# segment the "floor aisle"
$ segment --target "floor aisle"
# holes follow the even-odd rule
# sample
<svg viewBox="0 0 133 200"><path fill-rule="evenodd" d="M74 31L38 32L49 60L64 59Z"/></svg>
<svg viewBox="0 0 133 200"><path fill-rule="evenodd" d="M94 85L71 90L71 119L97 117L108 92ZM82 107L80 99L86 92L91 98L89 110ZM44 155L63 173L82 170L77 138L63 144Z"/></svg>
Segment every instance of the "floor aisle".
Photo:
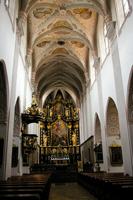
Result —
<svg viewBox="0 0 133 200"><path fill-rule="evenodd" d="M78 183L67 183L65 184L61 184L57 185L55 184L51 184L49 199L50 200L98 200L95 198L86 191L80 186L79 187Z"/></svg>

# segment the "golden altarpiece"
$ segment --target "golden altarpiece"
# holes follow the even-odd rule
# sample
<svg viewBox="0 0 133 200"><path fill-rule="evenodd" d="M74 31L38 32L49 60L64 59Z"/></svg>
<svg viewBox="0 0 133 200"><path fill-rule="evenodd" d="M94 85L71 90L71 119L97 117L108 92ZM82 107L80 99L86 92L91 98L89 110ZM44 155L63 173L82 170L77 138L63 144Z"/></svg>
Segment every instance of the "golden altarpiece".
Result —
<svg viewBox="0 0 133 200"><path fill-rule="evenodd" d="M62 95L57 95L56 99L52 100L47 100L43 109L39 108L37 103L35 103L35 99L33 94L32 99L31 107L28 107L24 113L22 113L22 147L23 159L23 163L26 163L28 158L31 153L34 154L38 147L39 149L39 164L44 165L42 164L59 163L71 163L73 164L80 160L80 156L79 127L79 109L74 107L71 100L66 99L66 100L62 99ZM37 144L37 135L33 134L27 134L27 125L31 123L39 123L40 127L40 145Z"/></svg>
<svg viewBox="0 0 133 200"><path fill-rule="evenodd" d="M45 122L41 122L40 125L40 164L53 163L76 163L80 158L79 136L79 109L75 108L74 107L71 100L64 100L61 95L57 95L56 99L47 101L44 109L46 114L45 118Z"/></svg>

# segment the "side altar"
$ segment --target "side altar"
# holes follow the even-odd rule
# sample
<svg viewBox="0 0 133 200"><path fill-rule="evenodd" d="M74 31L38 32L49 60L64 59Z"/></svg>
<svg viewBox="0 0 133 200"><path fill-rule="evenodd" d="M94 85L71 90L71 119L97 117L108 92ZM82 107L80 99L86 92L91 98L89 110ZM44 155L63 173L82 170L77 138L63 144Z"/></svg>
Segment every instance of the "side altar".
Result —
<svg viewBox="0 0 133 200"><path fill-rule="evenodd" d="M78 160L80 160L80 141L79 132L79 109L74 107L74 106L71 100L66 99L66 100L62 99L62 95L58 95L56 99L52 100L47 100L44 106L45 116L45 121L40 122L40 147L39 162L41 165L46 164L68 163L73 164L77 163Z"/></svg>

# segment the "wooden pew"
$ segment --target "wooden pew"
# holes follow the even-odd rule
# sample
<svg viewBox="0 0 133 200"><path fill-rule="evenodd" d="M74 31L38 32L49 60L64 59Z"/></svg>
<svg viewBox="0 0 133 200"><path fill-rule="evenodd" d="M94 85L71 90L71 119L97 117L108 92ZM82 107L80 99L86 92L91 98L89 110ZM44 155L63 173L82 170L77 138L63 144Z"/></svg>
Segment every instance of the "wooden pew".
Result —
<svg viewBox="0 0 133 200"><path fill-rule="evenodd" d="M100 200L126 200L124 199L128 191L130 195L133 190L133 177L128 177L123 175L125 174L122 173L85 173L78 175L78 179L82 179L77 182L89 192ZM87 177L88 175L88 179Z"/></svg>
<svg viewBox="0 0 133 200"><path fill-rule="evenodd" d="M40 200L40 195L38 194L0 194L0 199L3 200L7 200L5 199L10 200L19 200L17 199L22 200Z"/></svg>
<svg viewBox="0 0 133 200"><path fill-rule="evenodd" d="M5 181L0 181L0 199L5 199L7 196L7 199L12 199L14 195L15 198L22 199L24 198L30 200L31 197L33 200L37 199L42 200L48 200L49 193L51 180L51 178L50 180L51 174L45 174L47 175L42 174L44 175L35 175L19 176L11 177L9 180Z"/></svg>

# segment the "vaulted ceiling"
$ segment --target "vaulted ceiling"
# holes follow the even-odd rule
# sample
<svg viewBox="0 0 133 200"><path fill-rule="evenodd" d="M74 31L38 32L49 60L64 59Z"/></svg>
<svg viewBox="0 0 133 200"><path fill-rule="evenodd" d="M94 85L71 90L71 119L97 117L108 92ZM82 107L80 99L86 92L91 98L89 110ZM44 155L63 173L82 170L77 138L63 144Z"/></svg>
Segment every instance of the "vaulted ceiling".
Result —
<svg viewBox="0 0 133 200"><path fill-rule="evenodd" d="M45 101L45 99L52 91L54 95L59 89L63 93L65 91L71 95L75 103L79 102L81 97L85 90L85 86L88 79L89 81L89 50L93 55L97 50L96 38L97 34L97 22L99 13L104 19L108 11L107 6L104 0L34 0L22 0L22 8L18 16L24 20L26 17L28 30L27 35L27 55L32 58L32 80L34 80L34 85L35 91L39 99Z"/></svg>

